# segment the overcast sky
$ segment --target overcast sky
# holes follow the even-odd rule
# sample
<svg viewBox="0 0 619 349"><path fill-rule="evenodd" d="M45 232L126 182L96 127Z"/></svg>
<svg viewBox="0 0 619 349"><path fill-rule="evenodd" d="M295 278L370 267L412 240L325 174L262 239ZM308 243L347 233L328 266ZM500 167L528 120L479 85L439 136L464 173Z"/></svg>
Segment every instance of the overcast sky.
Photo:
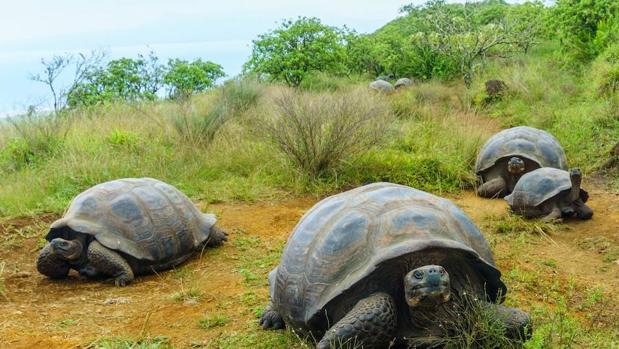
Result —
<svg viewBox="0 0 619 349"><path fill-rule="evenodd" d="M387 0L307 0L297 1L275 0L252 1L234 0L213 1L181 0L98 0L94 1L74 0L7 0L2 2L0 14L0 112L23 110L30 104L45 105L48 94L43 85L29 80L29 75L41 70L40 59L68 52L88 52L93 49L105 49L112 58L125 56L130 57L153 50L164 62L171 57L190 59L201 58L222 64L229 77L239 73L251 50L250 44L259 34L275 28L281 20L299 16L318 17L326 24L338 26L346 25L360 32L372 32L397 16L400 7L410 2L421 3L425 1Z"/></svg>

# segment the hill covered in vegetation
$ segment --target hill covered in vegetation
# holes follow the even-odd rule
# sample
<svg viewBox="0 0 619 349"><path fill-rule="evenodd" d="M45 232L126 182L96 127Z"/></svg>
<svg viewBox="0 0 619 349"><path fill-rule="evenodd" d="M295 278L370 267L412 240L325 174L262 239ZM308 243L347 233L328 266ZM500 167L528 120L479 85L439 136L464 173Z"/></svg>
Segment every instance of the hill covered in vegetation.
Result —
<svg viewBox="0 0 619 349"><path fill-rule="evenodd" d="M47 62L37 79L52 88L55 110L44 114L33 108L27 115L0 121L0 218L60 214L76 194L99 182L125 177L153 177L173 184L194 200L204 203L276 201L298 197L317 198L370 182L385 181L403 184L442 195L454 195L473 188L476 180L473 170L477 151L489 136L503 128L524 125L541 128L555 135L564 147L571 167L581 167L588 181L595 179L604 190L615 193L619 188L619 170L610 153L619 140L619 4L612 0L560 0L548 8L537 2L514 5L495 0L469 4L450 4L434 0L422 6L404 6L401 15L372 34L359 34L347 28L331 27L314 18L295 18L256 38L243 75L216 85L224 73L219 65L205 59L192 62L173 60L162 66L154 56L105 61L96 54L59 58ZM597 290L561 301L533 316L538 332L527 347L600 347L619 341L615 317L600 319L587 315L591 305L608 296L608 290ZM536 281L516 266L505 272L522 294L535 293L536 286L554 290L553 296L562 297L551 280ZM378 76L391 81L404 76L416 80L413 86L388 95L373 93L366 86ZM550 231L557 228L551 225L531 225L511 217L492 224L489 230ZM70 86L55 86L54 74L71 65L79 72ZM485 82L489 80L501 80L505 88L498 94L488 93ZM612 268L617 257L611 254L604 266ZM263 278L269 269L262 266L255 277ZM612 240L605 253L619 244ZM265 285L251 285L263 291ZM276 263L275 257L265 263Z"/></svg>

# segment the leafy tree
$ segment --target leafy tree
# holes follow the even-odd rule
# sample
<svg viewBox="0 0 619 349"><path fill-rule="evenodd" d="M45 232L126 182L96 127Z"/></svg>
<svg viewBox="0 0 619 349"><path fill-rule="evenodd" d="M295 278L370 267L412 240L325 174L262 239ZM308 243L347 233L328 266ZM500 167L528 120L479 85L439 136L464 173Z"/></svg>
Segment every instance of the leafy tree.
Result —
<svg viewBox="0 0 619 349"><path fill-rule="evenodd" d="M257 40L254 40L252 54L249 60L244 66L244 71L267 75L268 79L283 81L292 86L298 86L307 74L312 71L319 71L336 74L344 72L346 56L345 41L346 36L344 30L322 24L320 19L301 17L296 20L286 20L279 28L259 36Z"/></svg>
<svg viewBox="0 0 619 349"><path fill-rule="evenodd" d="M565 52L570 54L571 58L577 61L585 61L593 58L605 48L595 46L594 42L601 24L606 22L619 15L619 3L615 0L557 0L550 17L554 30L562 45Z"/></svg>
<svg viewBox="0 0 619 349"><path fill-rule="evenodd" d="M70 92L83 82L91 71L97 68L105 57L105 53L100 51L93 51L89 54L84 54L72 55L68 54L64 55L54 55L50 60L40 59L44 69L43 73L35 74L31 76L31 80L45 84L49 89L52 95L54 113L58 114L66 108ZM64 88L58 85L58 81L61 76L68 74L66 69L73 70L73 78L69 88Z"/></svg>
<svg viewBox="0 0 619 349"><path fill-rule="evenodd" d="M161 87L163 68L159 65L157 57L151 52L148 56L138 55L138 59L124 58L109 61L105 67L100 67L86 72L83 79L72 87L68 93L67 102L70 107L85 106L115 101L127 101L150 100L156 99L158 91Z"/></svg>
<svg viewBox="0 0 619 349"><path fill-rule="evenodd" d="M425 6L413 8L410 13L424 19L418 22L418 32L411 37L415 51L429 53L431 58L441 61L457 73L463 76L466 84L470 85L475 69L483 65L488 57L507 57L519 47L522 40L531 40L520 33L525 29L513 26L506 20L486 22L495 15L490 16L486 15L481 16L481 9L487 10L481 4L447 4L442 0L428 2ZM494 6L503 6L499 4Z"/></svg>
<svg viewBox="0 0 619 349"><path fill-rule="evenodd" d="M171 59L168 63L167 69L163 77L163 83L168 87L168 94L170 98L179 99L184 99L196 93L204 91L213 86L216 80L225 76L222 66L210 61L205 61L198 59L192 62L178 59Z"/></svg>

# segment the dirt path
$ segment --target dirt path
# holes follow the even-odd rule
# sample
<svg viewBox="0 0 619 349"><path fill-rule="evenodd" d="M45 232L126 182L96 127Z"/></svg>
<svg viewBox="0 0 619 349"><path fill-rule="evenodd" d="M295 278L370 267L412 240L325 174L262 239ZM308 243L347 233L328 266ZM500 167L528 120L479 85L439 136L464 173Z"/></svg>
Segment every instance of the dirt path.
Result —
<svg viewBox="0 0 619 349"><path fill-rule="evenodd" d="M209 210L217 214L223 227L230 231L230 243L216 250L210 250L176 270L139 278L132 286L122 288L83 279L75 275L64 281L51 281L38 274L33 264L40 241L36 236L55 217L47 215L41 223L25 220L6 222L0 230L0 271L4 296L0 296L0 348L68 348L85 347L97 338L117 336L136 338L147 336L167 336L175 347L224 347L221 343L245 336L254 338L262 335L255 324L256 312L265 305L267 298L266 272L277 263L278 255L289 233L303 213L317 201L311 197L277 203L237 204L210 205ZM619 262L607 261L610 251L619 247L619 194L593 189L590 203L595 211L594 219L586 222L570 222L548 237L543 235L499 234L495 232L506 216L506 206L502 200L482 200L468 192L453 198L483 229L494 248L498 266L503 271L511 292L507 301L529 309L538 304L553 303L553 292L565 293L571 302L577 302L578 291L571 298L569 291L598 287L607 298L605 307L610 313L595 319L602 326L608 326L618 319L612 314L619 314L619 299L612 291L619 289ZM243 347L241 340L231 347ZM585 316L587 308L580 312Z"/></svg>

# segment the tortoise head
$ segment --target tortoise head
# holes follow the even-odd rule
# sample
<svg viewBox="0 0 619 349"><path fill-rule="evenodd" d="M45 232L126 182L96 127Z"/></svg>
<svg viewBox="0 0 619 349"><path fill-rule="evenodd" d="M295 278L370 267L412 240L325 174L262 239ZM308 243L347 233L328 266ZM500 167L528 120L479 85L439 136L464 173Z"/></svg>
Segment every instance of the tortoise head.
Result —
<svg viewBox="0 0 619 349"><path fill-rule="evenodd" d="M55 238L50 242L50 246L53 254L61 256L66 260L71 261L77 260L81 257L84 250L84 246L82 242L78 239L74 240L67 240L60 238Z"/></svg>
<svg viewBox="0 0 619 349"><path fill-rule="evenodd" d="M427 265L415 269L406 274L404 281L405 299L408 305L412 308L428 308L436 306L446 302L450 299L450 281L448 273L442 266L434 265Z"/></svg>
<svg viewBox="0 0 619 349"><path fill-rule="evenodd" d="M508 162L507 167L508 173L512 175L522 175L525 171L525 164L524 160L518 157L511 157Z"/></svg>
<svg viewBox="0 0 619 349"><path fill-rule="evenodd" d="M582 177L581 170L578 168L573 168L569 170L570 175L570 179L573 187L576 186L574 187L580 188Z"/></svg>

